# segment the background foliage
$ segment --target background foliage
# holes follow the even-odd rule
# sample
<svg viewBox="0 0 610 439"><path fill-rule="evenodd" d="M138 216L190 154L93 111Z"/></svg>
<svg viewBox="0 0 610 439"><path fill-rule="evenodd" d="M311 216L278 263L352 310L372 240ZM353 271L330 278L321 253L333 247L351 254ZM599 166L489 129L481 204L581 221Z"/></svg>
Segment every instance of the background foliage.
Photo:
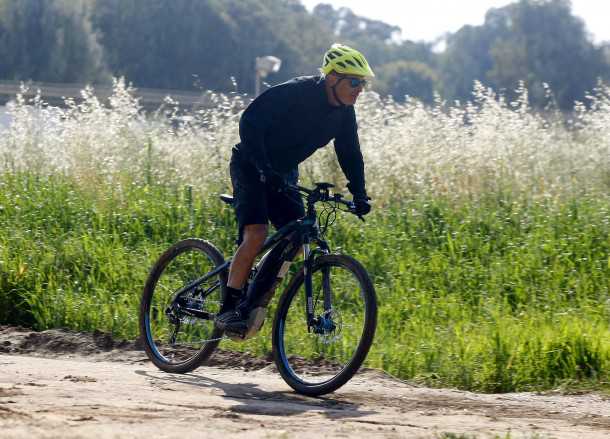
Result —
<svg viewBox="0 0 610 439"><path fill-rule="evenodd" d="M567 110L594 88L598 78L610 78L609 45L595 46L588 37L584 23L572 14L569 0L521 0L504 7L489 10L482 26L465 26L455 33L446 35L444 51L435 50L435 42L415 42L400 40L400 29L382 22L358 16L349 9L320 4L310 13L296 0L129 0L0 0L0 79L8 79L62 82L109 82L112 76L124 76L138 87L186 89L199 88L206 90L252 92L254 88L254 58L272 53L284 60L281 71L267 80L276 83L298 75L317 73L323 52L332 42L339 41L353 45L365 53L379 75L374 86L380 93L391 94L400 102L408 94L431 104L436 90L448 101L469 99L474 80L510 94L523 79L530 90L533 106L543 108L547 101L545 84L549 84L560 107Z"/></svg>

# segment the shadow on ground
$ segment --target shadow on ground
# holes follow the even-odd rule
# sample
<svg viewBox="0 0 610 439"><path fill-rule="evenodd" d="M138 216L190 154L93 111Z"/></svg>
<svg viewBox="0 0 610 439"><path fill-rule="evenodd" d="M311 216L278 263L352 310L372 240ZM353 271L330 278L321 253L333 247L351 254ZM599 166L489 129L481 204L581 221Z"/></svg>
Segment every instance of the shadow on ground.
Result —
<svg viewBox="0 0 610 439"><path fill-rule="evenodd" d="M172 374L160 372L152 372L144 370L135 370L136 374L155 380L160 380L206 388L215 388L224 391L223 398L236 401L240 404L229 408L233 413L278 416L290 416L308 412L318 412L330 419L352 418L365 416L378 413L374 411L361 410L359 404L343 400L340 396L309 397L297 394L291 391L267 391L260 388L258 384L245 382L237 384L223 382L200 374L191 373L185 374Z"/></svg>

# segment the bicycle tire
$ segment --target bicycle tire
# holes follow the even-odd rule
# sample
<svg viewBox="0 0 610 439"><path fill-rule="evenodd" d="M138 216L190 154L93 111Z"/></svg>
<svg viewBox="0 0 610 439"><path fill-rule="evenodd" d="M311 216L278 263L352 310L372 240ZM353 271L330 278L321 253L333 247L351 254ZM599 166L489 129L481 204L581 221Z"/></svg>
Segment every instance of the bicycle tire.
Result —
<svg viewBox="0 0 610 439"><path fill-rule="evenodd" d="M312 269L312 276L326 268L339 267L351 273L357 281L360 287L360 295L364 302L364 321L357 347L351 357L338 373L331 378L320 383L308 382L297 374L286 351L285 336L286 317L297 293L301 292L305 296L303 287L305 279L303 268L296 274L280 298L274 319L272 344L275 363L282 378L298 393L310 396L317 396L333 392L348 382L358 370L367 356L374 338L377 319L377 301L374 287L366 270L358 261L351 257L344 255L324 255L315 259ZM305 309L300 309L304 325L304 332L308 332L305 320Z"/></svg>
<svg viewBox="0 0 610 439"><path fill-rule="evenodd" d="M190 251L198 252L208 258L214 268L224 264L224 256L212 243L199 239L192 238L181 241L168 248L159 258L152 267L144 287L140 306L139 319L140 334L146 353L155 366L166 372L175 373L185 373L194 370L209 358L218 345L220 340L206 342L190 356L183 361L171 362L161 352L160 348L155 340L155 335L151 329L151 319L150 312L154 309L152 305L159 284L159 280L174 260ZM226 299L227 291L226 287L227 279L227 270L224 270L217 275L219 283L218 297L221 304ZM220 339L224 333L213 325L213 320L209 325L211 333L210 339ZM198 275L204 274L199 272Z"/></svg>

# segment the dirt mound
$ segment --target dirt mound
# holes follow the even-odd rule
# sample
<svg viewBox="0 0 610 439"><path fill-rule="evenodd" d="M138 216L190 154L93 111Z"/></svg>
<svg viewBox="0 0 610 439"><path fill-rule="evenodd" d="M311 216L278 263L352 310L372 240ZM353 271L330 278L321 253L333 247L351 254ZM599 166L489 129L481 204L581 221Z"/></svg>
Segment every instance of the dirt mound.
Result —
<svg viewBox="0 0 610 439"><path fill-rule="evenodd" d="M142 348L137 343L124 340L114 340L110 334L99 331L91 333L84 333L62 329L56 329L39 332L21 327L0 326L0 352L14 354L43 354L47 356L71 354L89 355L112 351L114 349L122 351L138 351Z"/></svg>
<svg viewBox="0 0 610 439"><path fill-rule="evenodd" d="M141 362L149 361L139 340L133 341L113 338L111 334L97 330L92 333L79 332L65 329L52 329L39 332L24 327L0 326L0 353L19 355L23 354L55 358L66 357L86 357L91 360ZM272 364L272 357L260 358L247 353L227 351L218 348L205 365L212 366L218 366L249 371L262 369Z"/></svg>

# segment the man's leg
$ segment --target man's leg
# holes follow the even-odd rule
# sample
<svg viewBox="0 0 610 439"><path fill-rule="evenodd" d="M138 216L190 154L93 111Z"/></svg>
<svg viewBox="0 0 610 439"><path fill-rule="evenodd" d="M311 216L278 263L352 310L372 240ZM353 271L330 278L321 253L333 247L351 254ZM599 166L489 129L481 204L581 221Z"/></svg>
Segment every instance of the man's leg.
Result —
<svg viewBox="0 0 610 439"><path fill-rule="evenodd" d="M218 326L222 329L227 329L239 333L244 333L247 329L246 320L248 316L246 311L237 307L239 300L242 296L242 290L245 284L256 257L262 248L267 235L268 228L267 224L251 224L243 227L243 240L235 254L230 267L228 283L227 282L228 296L221 309L215 321Z"/></svg>
<svg viewBox="0 0 610 439"><path fill-rule="evenodd" d="M237 290L241 290L245 284L256 257L262 248L268 232L268 224L253 224L244 226L243 235L243 241L236 252L230 267L228 282L229 287Z"/></svg>
<svg viewBox="0 0 610 439"><path fill-rule="evenodd" d="M242 294L242 289L246 282L254 261L262 246L267 234L267 223L268 219L265 186L261 181L256 168L250 163L244 160L234 152L231 159L230 168L231 181L233 186L234 204L239 230L239 246L231 264L227 283L228 295L219 312L219 316L235 309Z"/></svg>

